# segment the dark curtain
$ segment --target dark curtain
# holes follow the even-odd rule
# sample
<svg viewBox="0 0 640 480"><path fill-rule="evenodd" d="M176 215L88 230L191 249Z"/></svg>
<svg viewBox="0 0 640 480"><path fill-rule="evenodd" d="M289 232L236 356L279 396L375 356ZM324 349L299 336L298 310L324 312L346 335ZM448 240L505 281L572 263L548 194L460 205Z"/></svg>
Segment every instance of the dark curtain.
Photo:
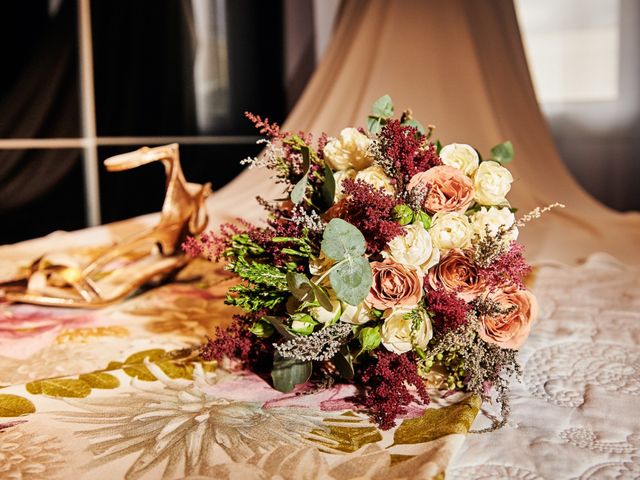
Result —
<svg viewBox="0 0 640 480"><path fill-rule="evenodd" d="M0 78L0 138L76 137L79 133L78 83L77 57L78 53L75 1L63 1L58 13L49 17L47 1L7 2L2 4L5 21L0 32L0 49L5 67ZM14 210L40 197L48 192L65 177L78 162L80 150L0 150L0 214Z"/></svg>

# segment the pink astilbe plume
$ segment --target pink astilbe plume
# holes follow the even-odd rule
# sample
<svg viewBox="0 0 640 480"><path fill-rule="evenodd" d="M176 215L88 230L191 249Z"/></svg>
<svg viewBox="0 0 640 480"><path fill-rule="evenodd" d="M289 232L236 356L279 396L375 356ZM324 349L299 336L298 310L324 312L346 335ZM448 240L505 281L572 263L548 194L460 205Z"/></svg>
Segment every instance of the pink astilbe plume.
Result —
<svg viewBox="0 0 640 480"><path fill-rule="evenodd" d="M467 316L471 308L465 301L461 299L453 292L442 289L432 290L427 293L428 304L427 309L434 315L432 319L434 327L439 332L453 331L466 324L468 320Z"/></svg>
<svg viewBox="0 0 640 480"><path fill-rule="evenodd" d="M524 257L524 245L511 241L508 250L497 258L488 266L484 268L478 268L478 274L486 283L489 288L493 289L510 284L515 285L521 289L525 289L524 280L527 275L531 272L532 268L528 263Z"/></svg>
<svg viewBox="0 0 640 480"><path fill-rule="evenodd" d="M216 261L220 259L225 250L231 246L233 236L238 234L245 233L250 234L258 228L241 219L236 219L242 226L230 223L222 224L219 228L219 232L206 232L197 237L188 237L181 246L184 252L193 257L203 256L209 260Z"/></svg>
<svg viewBox="0 0 640 480"><path fill-rule="evenodd" d="M267 118L262 119L259 115L256 115L250 112L245 112L245 116L254 124L261 134L266 135L274 139L281 139L285 138L288 134L288 132L282 131L280 127L277 123L269 122L269 119Z"/></svg>
<svg viewBox="0 0 640 480"><path fill-rule="evenodd" d="M379 349L374 363L366 367L360 376L363 389L362 403L374 420L382 429L387 430L394 426L396 418L400 415L406 414L408 405L414 402L426 405L430 400L424 381L418 373L416 360L412 353L398 354L381 349ZM415 393L409 390L410 384L415 388Z"/></svg>
<svg viewBox="0 0 640 480"><path fill-rule="evenodd" d="M380 252L390 240L403 233L403 228L392 217L392 210L398 204L398 200L371 185L360 180L347 179L342 183L344 194L344 204L341 209L340 217L358 228L362 233L367 241L367 252L371 254Z"/></svg>

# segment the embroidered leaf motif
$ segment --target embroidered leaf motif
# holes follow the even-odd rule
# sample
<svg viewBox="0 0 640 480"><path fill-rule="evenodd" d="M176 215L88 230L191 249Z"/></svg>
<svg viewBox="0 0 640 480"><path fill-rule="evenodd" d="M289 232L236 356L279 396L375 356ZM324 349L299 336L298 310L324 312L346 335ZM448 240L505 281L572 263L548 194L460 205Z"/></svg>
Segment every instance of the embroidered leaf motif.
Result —
<svg viewBox="0 0 640 480"><path fill-rule="evenodd" d="M333 425L328 427L328 431L318 429L311 431L312 435L316 436L313 441L318 444L332 449L347 453L351 453L357 451L364 445L376 443L382 440L382 436L376 427L363 427L335 426ZM321 440L316 437L324 437L326 441Z"/></svg>
<svg viewBox="0 0 640 480"><path fill-rule="evenodd" d="M29 400L21 396L10 394L0 394L0 417L16 417L33 413L36 411L34 404Z"/></svg>
<svg viewBox="0 0 640 480"><path fill-rule="evenodd" d="M119 379L113 375L105 372L96 372L92 373L79 375L79 379L88 384L91 388L104 389L112 389L117 388L120 384Z"/></svg>
<svg viewBox="0 0 640 480"><path fill-rule="evenodd" d="M412 444L425 443L447 435L459 433L466 434L470 428L481 406L481 401L478 396L474 395L456 404L440 408L427 408L420 418L404 420L394 433L394 444Z"/></svg>
<svg viewBox="0 0 640 480"><path fill-rule="evenodd" d="M33 394L42 394L53 397L74 398L83 398L88 396L91 392L91 387L84 381L77 379L49 379L30 383L26 385L27 391Z"/></svg>

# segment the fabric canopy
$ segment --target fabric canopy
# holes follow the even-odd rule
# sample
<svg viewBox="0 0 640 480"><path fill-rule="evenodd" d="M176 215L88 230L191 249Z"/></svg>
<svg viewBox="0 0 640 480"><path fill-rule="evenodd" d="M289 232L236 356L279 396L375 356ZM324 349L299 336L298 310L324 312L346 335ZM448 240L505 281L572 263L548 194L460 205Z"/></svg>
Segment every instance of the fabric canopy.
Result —
<svg viewBox="0 0 640 480"><path fill-rule="evenodd" d="M638 263L640 259L640 215L636 213L618 213L600 204L578 185L560 159L535 97L521 40L514 6L510 0L501 0L488 3L477 0L347 0L328 51L285 125L289 129L336 135L342 127L363 125L374 100L385 93L390 94L398 110L410 107L417 119L437 126L436 132L443 144L456 142L472 144L486 155L492 146L506 140L512 140L516 151L515 160L509 167L516 179L509 200L522 214L536 207L558 202L565 203L566 209L553 211L522 229L521 236L531 260L579 261L595 251L607 252L626 262ZM210 205L215 223L241 216L254 220L261 215L253 194L274 198L280 193L268 178L268 173L260 170L248 170L211 198Z"/></svg>

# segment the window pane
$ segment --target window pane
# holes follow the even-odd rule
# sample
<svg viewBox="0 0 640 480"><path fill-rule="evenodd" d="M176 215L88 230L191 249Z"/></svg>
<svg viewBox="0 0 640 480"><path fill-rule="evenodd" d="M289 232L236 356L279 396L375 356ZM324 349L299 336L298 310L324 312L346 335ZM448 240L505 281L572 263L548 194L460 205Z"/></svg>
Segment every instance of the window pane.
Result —
<svg viewBox="0 0 640 480"><path fill-rule="evenodd" d="M0 245L42 236L57 230L75 230L85 227L85 213L82 164L81 163L82 151L76 149L35 150L0 150L0 182L7 186L0 193Z"/></svg>
<svg viewBox="0 0 640 480"><path fill-rule="evenodd" d="M0 57L2 61L2 74L0 78L0 138L23 138L76 137L80 136L77 21L76 2L72 0L49 1L35 0L26 2L16 1L2 2L2 27L0 31Z"/></svg>
<svg viewBox="0 0 640 480"><path fill-rule="evenodd" d="M94 36L94 62L98 135L103 136L146 136L205 135L253 133L250 124L244 120L243 112L248 109L280 121L284 115L281 10L280 1L257 2L246 0L162 0L152 1L109 0L92 2L92 25Z"/></svg>

